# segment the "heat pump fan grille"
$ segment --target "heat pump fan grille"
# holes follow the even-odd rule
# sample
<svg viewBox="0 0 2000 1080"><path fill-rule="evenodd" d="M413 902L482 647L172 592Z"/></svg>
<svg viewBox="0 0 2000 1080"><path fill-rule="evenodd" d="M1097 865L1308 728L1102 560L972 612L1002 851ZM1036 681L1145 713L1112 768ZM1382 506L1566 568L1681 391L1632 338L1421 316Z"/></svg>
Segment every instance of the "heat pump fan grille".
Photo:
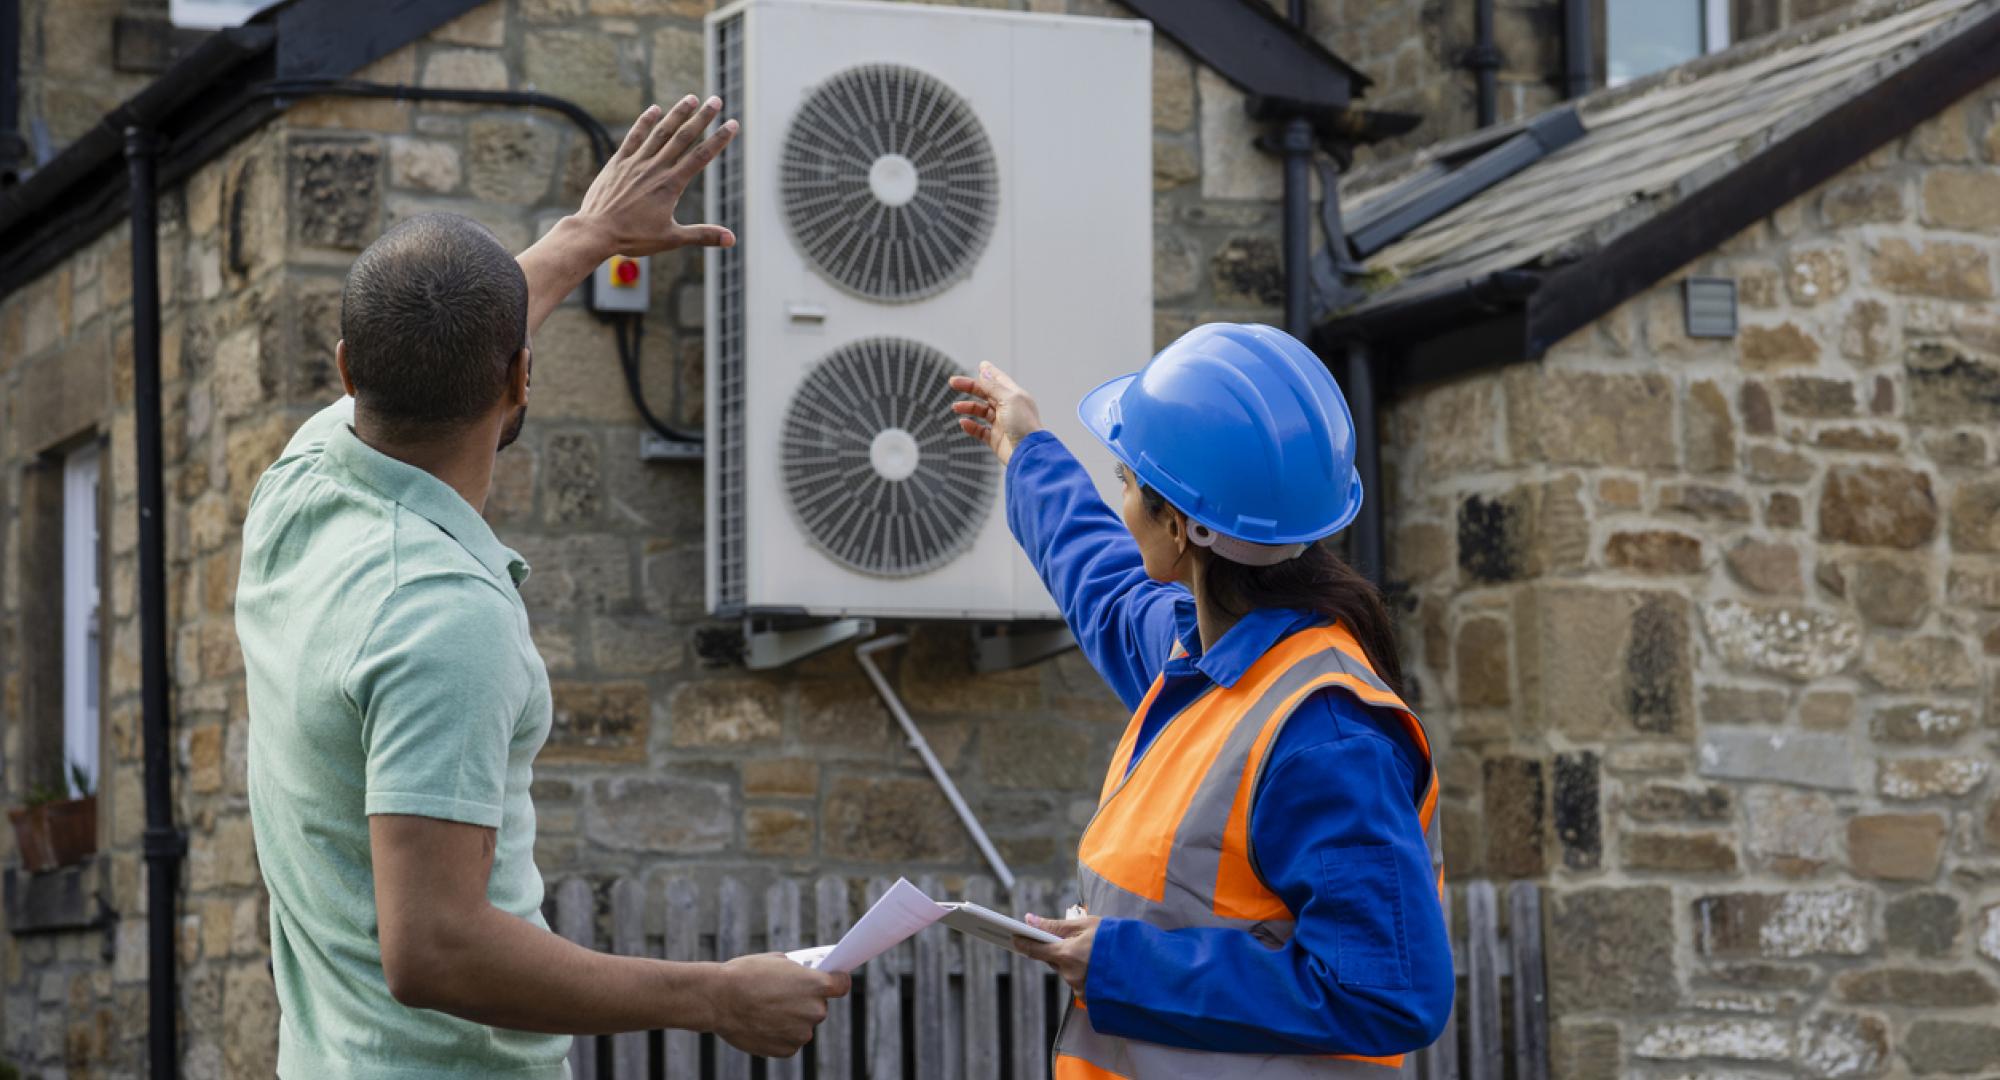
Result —
<svg viewBox="0 0 2000 1080"><path fill-rule="evenodd" d="M908 67L873 63L842 71L814 90L794 119L783 146L779 183L787 219L798 244L817 267L839 285L872 299L910 302L939 292L967 273L991 234L997 208L998 170L986 132L963 99L937 79Z"/></svg>
<svg viewBox="0 0 2000 1080"><path fill-rule="evenodd" d="M781 460L792 509L810 538L832 558L858 571L888 577L913 577L951 561L972 543L992 505L996 471L990 451L960 433L949 409L958 398L945 381L960 370L937 350L906 339L881 337L847 344L818 362L799 384L785 416Z"/></svg>

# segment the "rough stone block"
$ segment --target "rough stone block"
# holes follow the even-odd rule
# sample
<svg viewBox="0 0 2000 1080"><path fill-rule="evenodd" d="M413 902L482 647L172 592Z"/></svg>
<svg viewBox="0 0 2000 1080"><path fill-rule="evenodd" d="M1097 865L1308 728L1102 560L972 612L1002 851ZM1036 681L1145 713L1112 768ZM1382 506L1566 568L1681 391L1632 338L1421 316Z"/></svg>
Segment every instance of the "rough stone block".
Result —
<svg viewBox="0 0 2000 1080"><path fill-rule="evenodd" d="M833 781L827 791L822 821L823 854L829 858L901 864L963 860L970 853L962 827L941 794L928 780L845 777Z"/></svg>
<svg viewBox="0 0 2000 1080"><path fill-rule="evenodd" d="M1605 563L1611 567L1650 575L1682 575L1700 573L1703 568L1702 547L1700 538L1669 530L1646 530L1614 533L1605 542Z"/></svg>
<svg viewBox="0 0 2000 1080"><path fill-rule="evenodd" d="M1864 619L1876 625L1898 628L1911 628L1921 623L1929 607L1932 590L1925 561L1882 555L1859 558L1844 568L1849 585L1848 595Z"/></svg>
<svg viewBox="0 0 2000 1080"><path fill-rule="evenodd" d="M1710 1058L1743 1061L1782 1062L1791 1058L1794 1046L1789 1026L1777 1021L1760 1019L1727 1019L1654 1024L1642 1033L1634 1049L1635 1057L1654 1060L1692 1060Z"/></svg>
<svg viewBox="0 0 2000 1080"><path fill-rule="evenodd" d="M540 91L573 100L601 119L627 124L640 110L641 87L635 58L620 47L620 40L601 33L566 30L530 30L523 41L523 71L528 82Z"/></svg>
<svg viewBox="0 0 2000 1080"><path fill-rule="evenodd" d="M1881 1017L1863 1014L1823 1013L1812 1018L1799 1032L1798 1061L1814 1076L1828 1079L1877 1076L1888 1060L1890 1045L1888 1026Z"/></svg>
<svg viewBox="0 0 2000 1080"><path fill-rule="evenodd" d="M555 175L560 139L557 129L540 122L516 118L475 120L469 125L466 158L467 185L471 193L482 200L519 205L535 204L545 196Z"/></svg>
<svg viewBox="0 0 2000 1080"><path fill-rule="evenodd" d="M1898 467L1882 465L1837 465L1828 469L1819 507L1820 539L1831 542L1913 549L1928 542L1936 535L1939 512L1928 474Z"/></svg>
<svg viewBox="0 0 2000 1080"><path fill-rule="evenodd" d="M1848 616L1813 608L1787 605L1758 605L1726 600L1703 605L1702 612L1710 641L1727 665L1802 680L1821 678L1844 671L1860 651L1861 637L1859 626Z"/></svg>
<svg viewBox="0 0 2000 1080"><path fill-rule="evenodd" d="M1851 279L1848 259L1845 250L1835 247L1794 250L1785 264L1788 291L1794 304L1805 308L1835 299L1848 290Z"/></svg>
<svg viewBox="0 0 2000 1080"><path fill-rule="evenodd" d="M1847 837L1850 867L1859 876L1886 880L1923 882L1933 880L1938 873L1946 829L1945 819L1935 814L1878 814L1857 816L1849 821Z"/></svg>
<svg viewBox="0 0 2000 1080"><path fill-rule="evenodd" d="M672 743L678 747L732 747L776 741L782 730L782 704L776 689L767 682L753 679L716 679L687 682L675 688L667 704L673 730Z"/></svg>
<svg viewBox="0 0 2000 1080"><path fill-rule="evenodd" d="M1862 671L1872 683L1885 689L1911 692L1976 688L1979 683L1979 669L1965 646L1953 637L1925 636L1896 639L1870 637Z"/></svg>
<svg viewBox="0 0 2000 1080"><path fill-rule="evenodd" d="M1161 35L1155 37L1152 68L1152 114L1154 128L1165 131L1183 132L1192 129L1196 106L1194 67L1185 51L1175 42Z"/></svg>
<svg viewBox="0 0 2000 1080"><path fill-rule="evenodd" d="M1672 593L1545 585L1522 591L1516 602L1517 651L1520 695L1532 721L1578 738L1596 738L1612 731L1674 736L1687 732L1692 718L1691 654L1688 602Z"/></svg>
<svg viewBox="0 0 2000 1080"><path fill-rule="evenodd" d="M1802 595L1803 580L1798 549L1787 543L1745 539L1728 549L1724 558L1732 576L1746 587L1759 592L1788 596Z"/></svg>
<svg viewBox="0 0 2000 1080"><path fill-rule="evenodd" d="M506 90L510 82L507 65L500 53L481 49L462 48L437 50L431 54L424 66L422 86L477 90Z"/></svg>
<svg viewBox="0 0 2000 1080"><path fill-rule="evenodd" d="M1960 485L1951 498L1948 533L1954 551L1972 553L2000 553L2000 480L1983 480Z"/></svg>
<svg viewBox="0 0 2000 1080"><path fill-rule="evenodd" d="M1877 791L1886 798L1910 801L1940 798L1959 798L1971 793L1982 784L1989 770L1988 762L1978 758L1910 758L1888 759L1877 762Z"/></svg>
<svg viewBox="0 0 2000 1080"><path fill-rule="evenodd" d="M1943 956L1952 951L1961 923L1960 904L1958 898L1942 893L1915 893L1898 897L1890 902L1884 911L1888 945L1892 949L1905 949L1925 957Z"/></svg>
<svg viewBox="0 0 2000 1080"><path fill-rule="evenodd" d="M1483 814L1487 830L1485 864L1486 872L1512 877L1532 877L1543 873L1546 864L1545 791L1542 761L1519 757L1490 758L1482 763Z"/></svg>
<svg viewBox="0 0 2000 1080"><path fill-rule="evenodd" d="M1725 488L1700 484L1669 484L1661 487L1659 493L1659 508L1663 513L1687 515L1701 520L1746 523L1751 519L1750 501L1738 492Z"/></svg>
<svg viewBox="0 0 2000 1080"><path fill-rule="evenodd" d="M1736 850L1728 834L1715 832L1695 832L1627 831L1621 839L1621 856L1626 870L1694 875L1732 872L1739 867Z"/></svg>
<svg viewBox="0 0 2000 1080"><path fill-rule="evenodd" d="M1261 234L1236 237L1225 242L1209 261L1209 277L1216 303L1229 308L1272 308L1284 303L1282 258L1275 237Z"/></svg>
<svg viewBox="0 0 2000 1080"><path fill-rule="evenodd" d="M1564 865L1571 870L1592 870L1600 866L1602 850L1602 820L1600 812L1600 765L1598 755L1588 750L1570 754L1558 754L1555 758L1553 802L1555 831L1562 848Z"/></svg>
<svg viewBox="0 0 2000 1080"><path fill-rule="evenodd" d="M1902 1040L1902 1052L1911 1069L1918 1073L1977 1073L2000 1069L2000 1026L1958 1020L1920 1019L1912 1024Z"/></svg>
<svg viewBox="0 0 2000 1080"><path fill-rule="evenodd" d="M2000 232L2000 174L1978 169L1935 169L1926 173L1922 179L1923 222L1930 226L1958 231L1987 233Z"/></svg>
<svg viewBox="0 0 2000 1080"><path fill-rule="evenodd" d="M1042 788L1085 790L1102 777L1094 741L1085 733L1062 724L1018 718L1003 724L988 726L981 733L979 752L981 773L991 786L1004 789Z"/></svg>
<svg viewBox="0 0 2000 1080"><path fill-rule="evenodd" d="M392 187L436 193L450 193L456 191L462 179L462 164L458 149L451 144L427 139L396 136L389 139L389 178Z"/></svg>
<svg viewBox="0 0 2000 1080"><path fill-rule="evenodd" d="M1717 785L1707 785L1697 788L1688 788L1656 783L1641 786L1625 795L1621 804L1626 815L1636 821L1649 822L1719 822L1733 818L1734 801L1730 788Z"/></svg>
<svg viewBox="0 0 2000 1080"><path fill-rule="evenodd" d="M1871 718L1871 733L1877 741L1895 744L1950 745L1973 726L1974 714L1970 707L1941 702L1891 706L1880 710Z"/></svg>
<svg viewBox="0 0 2000 1080"><path fill-rule="evenodd" d="M1602 887L1554 892L1549 896L1548 933L1545 938L1545 953L1552 1011L1557 1016L1596 1011L1639 1012L1667 1010L1677 1005L1678 983L1674 959L1672 892L1663 886L1622 888Z"/></svg>
<svg viewBox="0 0 2000 1080"><path fill-rule="evenodd" d="M1834 982L1834 991L1841 1001L1853 1004L1898 1006L1922 1009L1974 1007L2000 1002L2000 993L1988 979L1977 971L1894 968L1842 973Z"/></svg>
<svg viewBox="0 0 2000 1080"><path fill-rule="evenodd" d="M655 853L686 854L725 851L735 837L734 799L727 784L684 778L619 777L595 781L585 815L585 833L594 843L613 850Z"/></svg>
<svg viewBox="0 0 2000 1080"><path fill-rule="evenodd" d="M1699 772L1713 778L1778 783L1840 791L1853 790L1856 786L1852 748L1846 736L1820 733L1749 729L1708 731L1703 734L1699 748Z"/></svg>
<svg viewBox="0 0 2000 1080"><path fill-rule="evenodd" d="M1809 366L1816 363L1821 351L1818 340L1794 323L1787 322L1773 326L1745 326L1741 328L1737 342L1742 365L1748 371L1765 371L1797 366Z"/></svg>
<svg viewBox="0 0 2000 1080"><path fill-rule="evenodd" d="M1728 472L1735 467L1736 449L1735 431L1727 400L1715 383L1704 381L1693 384L1688 390L1685 401L1684 424L1685 461L1687 469L1694 473Z"/></svg>
<svg viewBox="0 0 2000 1080"><path fill-rule="evenodd" d="M746 849L752 854L794 856L810 854L813 848L814 822L810 814L795 809L776 807L752 807L746 811L744 827Z"/></svg>
<svg viewBox="0 0 2000 1080"><path fill-rule="evenodd" d="M1789 959L1811 956L1856 956L1865 954L1872 945L1872 892L1857 887L1770 893L1740 892L1708 895L1698 898L1694 905L1696 948L1704 955L1718 957L1755 957Z"/></svg>
<svg viewBox="0 0 2000 1080"><path fill-rule="evenodd" d="M1941 240L1926 242L1919 248L1899 236L1882 239L1875 249L1871 263L1871 275L1877 284L1897 294L1953 300L1990 300L1994 294L1990 254L1986 249L1975 245Z"/></svg>
<svg viewBox="0 0 2000 1080"><path fill-rule="evenodd" d="M1907 212L1902 181L1890 176L1865 175L1837 181L1827 186L1821 200L1821 216L1830 227L1839 228L1857 224L1894 223L1903 220Z"/></svg>
<svg viewBox="0 0 2000 1080"><path fill-rule="evenodd" d="M1457 693L1459 704L1465 708L1504 707L1511 702L1510 678L1511 666L1507 623L1499 619L1481 617L1469 619L1459 628L1454 666L1457 674Z"/></svg>
<svg viewBox="0 0 2000 1080"><path fill-rule="evenodd" d="M1471 494L1459 505L1457 519L1457 551L1460 570L1469 580L1493 583L1534 578L1561 568L1581 565L1589 548L1588 524L1579 494L1582 482L1573 476L1558 480L1518 487L1494 498Z"/></svg>
<svg viewBox="0 0 2000 1080"><path fill-rule="evenodd" d="M1742 725L1747 724L1776 724L1782 722L1787 706L1787 695L1781 690L1727 686L1705 686L1702 692L1700 716L1704 724Z"/></svg>
<svg viewBox="0 0 2000 1080"><path fill-rule="evenodd" d="M745 796L764 796L809 798L817 794L819 767L815 761L801 758L783 758L745 762L742 767L742 785Z"/></svg>
<svg viewBox="0 0 2000 1080"><path fill-rule="evenodd" d="M1904 353L1904 371L1909 403L1908 416L1915 422L1940 424L1965 423L1988 424L2000 421L2000 368L1978 354L1944 342L1927 341L1915 344Z"/></svg>
<svg viewBox="0 0 2000 1080"><path fill-rule="evenodd" d="M1596 467L1672 467L1678 458L1670 434L1674 430L1674 390L1671 382L1657 372L1631 375L1557 369L1533 368L1508 378L1509 439L1516 459Z"/></svg>
<svg viewBox="0 0 2000 1080"><path fill-rule="evenodd" d="M1839 860L1842 835L1837 809L1831 800L1819 793L1772 787L1756 787L1743 794L1746 850L1753 856L1776 863L1782 872L1805 871Z"/></svg>
<svg viewBox="0 0 2000 1080"><path fill-rule="evenodd" d="M297 241L312 246L358 251L374 239L379 229L380 213L379 178L382 152L374 138L352 139L294 136L288 146L289 216Z"/></svg>
<svg viewBox="0 0 2000 1080"><path fill-rule="evenodd" d="M617 762L640 763L645 762L651 721L650 695L644 682L591 683L558 681L552 683L553 717L551 733L539 759L548 762Z"/></svg>

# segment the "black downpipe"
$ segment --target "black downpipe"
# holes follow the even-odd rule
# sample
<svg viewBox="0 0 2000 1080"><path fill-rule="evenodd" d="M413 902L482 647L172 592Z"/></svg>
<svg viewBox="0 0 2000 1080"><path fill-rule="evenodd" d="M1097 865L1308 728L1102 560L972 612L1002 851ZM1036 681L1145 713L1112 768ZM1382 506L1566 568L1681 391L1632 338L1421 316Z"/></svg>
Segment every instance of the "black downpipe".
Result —
<svg viewBox="0 0 2000 1080"><path fill-rule="evenodd" d="M0 187L11 187L17 180L28 157L28 145L19 128L19 67L21 48L24 38L21 21L20 0L0 0Z"/></svg>
<svg viewBox="0 0 2000 1080"><path fill-rule="evenodd" d="M1361 511L1351 527L1350 558L1356 569L1379 586L1385 582L1383 540L1386 492L1382 491L1377 420L1376 373L1374 356L1366 342L1354 341L1347 345L1344 376L1345 391L1354 423L1355 467L1361 481L1364 495Z"/></svg>
<svg viewBox="0 0 2000 1080"><path fill-rule="evenodd" d="M1565 86L1566 96L1572 99L1584 96L1591 91L1593 82L1594 35L1591 17L1591 0L1564 0L1565 28L1564 32Z"/></svg>
<svg viewBox="0 0 2000 1080"><path fill-rule="evenodd" d="M173 824L171 780L171 722L168 697L160 349L160 315L155 168L161 142L155 131L135 125L125 130L125 152L130 180L134 382L137 473L139 584L142 659L142 712L146 825L143 842L147 871L148 965L148 1075L155 1080L178 1078L175 912L184 836Z"/></svg>
<svg viewBox="0 0 2000 1080"><path fill-rule="evenodd" d="M1315 138L1310 123L1305 117L1294 116L1284 121L1279 143L1283 156L1283 247L1285 274L1285 329L1303 342L1311 335L1312 297L1312 271L1311 248L1312 213L1310 175ZM1337 198L1336 193L1328 192L1326 198Z"/></svg>
<svg viewBox="0 0 2000 1080"><path fill-rule="evenodd" d="M1497 120L1497 74L1501 60L1496 44L1494 22L1494 0L1475 0L1475 45L1468 55L1468 65L1475 70L1477 78L1477 122L1480 129L1492 126Z"/></svg>

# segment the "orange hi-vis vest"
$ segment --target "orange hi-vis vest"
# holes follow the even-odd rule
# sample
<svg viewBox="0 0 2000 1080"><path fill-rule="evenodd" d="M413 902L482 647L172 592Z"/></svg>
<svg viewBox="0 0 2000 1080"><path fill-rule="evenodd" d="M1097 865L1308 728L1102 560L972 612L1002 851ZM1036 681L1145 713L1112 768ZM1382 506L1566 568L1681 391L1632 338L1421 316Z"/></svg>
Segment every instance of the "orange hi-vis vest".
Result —
<svg viewBox="0 0 2000 1080"><path fill-rule="evenodd" d="M1130 722L1110 765L1098 810L1078 848L1080 891L1091 916L1138 919L1167 930L1191 927L1243 929L1275 949L1290 939L1294 914L1262 881L1249 845L1256 794L1271 746L1298 706L1319 690L1335 686L1399 718L1424 759L1427 775L1417 806L1441 889L1442 875L1437 817L1438 782L1423 728L1402 700L1376 675L1352 634L1336 624L1299 631L1275 645L1232 686L1212 689L1173 717L1128 774L1143 721L1165 682L1158 677ZM1394 1080L1405 1058L1220 1053L1175 1048L1098 1033L1089 1023L1087 1002L1076 998L1066 1012L1055 1045L1055 1080L1210 1080L1217 1077L1255 1077L1261 1080L1342 1077Z"/></svg>

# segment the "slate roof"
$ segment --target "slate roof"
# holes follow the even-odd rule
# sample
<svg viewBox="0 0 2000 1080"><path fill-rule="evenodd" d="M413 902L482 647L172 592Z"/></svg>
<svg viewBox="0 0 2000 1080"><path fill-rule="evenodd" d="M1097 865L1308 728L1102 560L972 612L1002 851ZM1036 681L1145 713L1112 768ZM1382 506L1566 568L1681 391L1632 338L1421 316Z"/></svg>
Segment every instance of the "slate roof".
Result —
<svg viewBox="0 0 2000 1080"><path fill-rule="evenodd" d="M1991 32L2000 0L1889 0L1823 19L1564 105L1578 108L1585 135L1420 227L1365 260L1377 289L1331 321L1329 327L1456 289L1500 270L1548 271L1576 264L1613 247L1676 205L1693 200L1760 157L1786 153L1792 137L1883 87L1971 31ZM1365 213L1370 203L1440 170L1440 163L1495 135L1487 132L1427 149L1406 159L1354 171L1342 185L1343 212L1350 220ZM1825 178L1800 169L1800 182L1770 194L1780 204ZM1875 148L1856 146L1853 160Z"/></svg>

